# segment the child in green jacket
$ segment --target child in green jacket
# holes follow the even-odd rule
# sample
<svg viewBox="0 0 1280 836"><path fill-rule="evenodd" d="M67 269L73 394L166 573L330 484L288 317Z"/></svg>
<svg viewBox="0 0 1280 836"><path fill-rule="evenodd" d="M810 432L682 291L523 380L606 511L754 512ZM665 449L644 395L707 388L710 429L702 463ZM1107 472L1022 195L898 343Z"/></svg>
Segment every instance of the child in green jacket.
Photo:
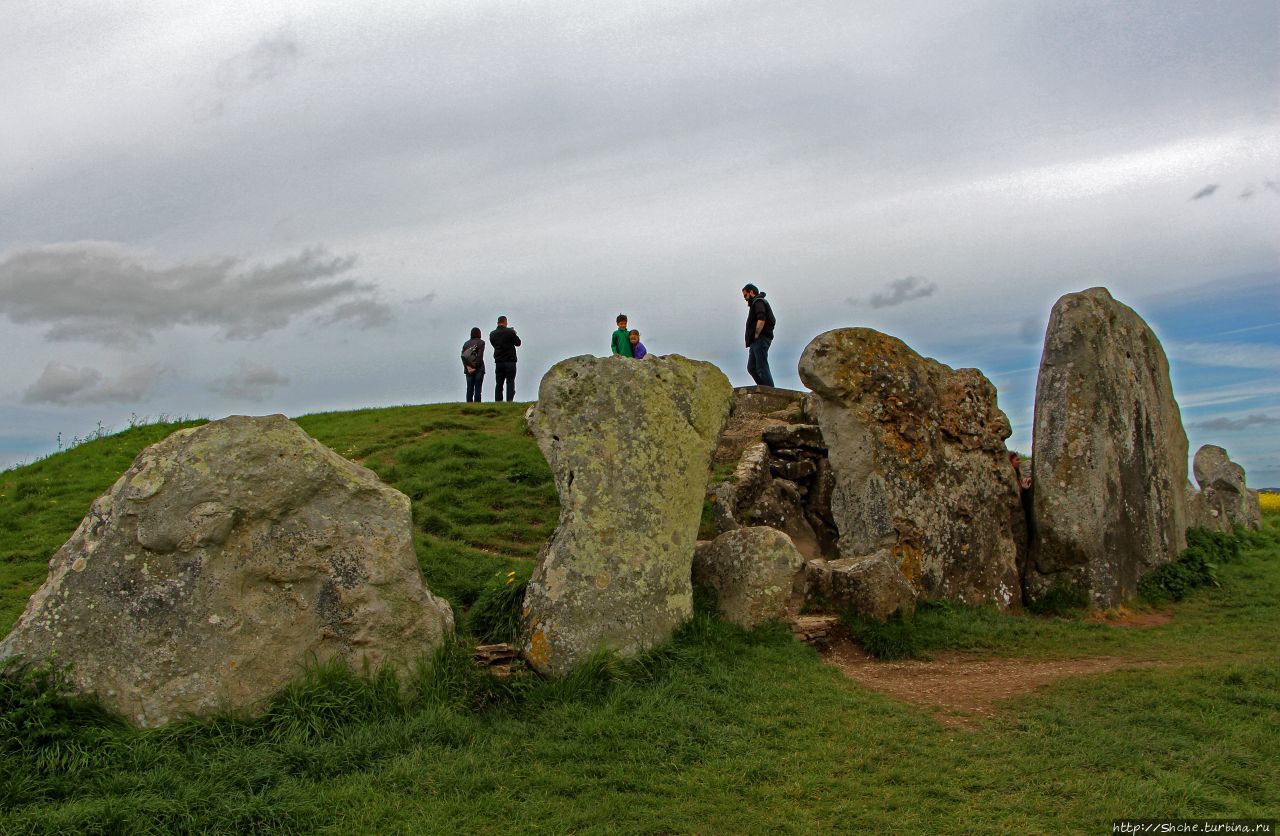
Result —
<svg viewBox="0 0 1280 836"><path fill-rule="evenodd" d="M612 354L627 357L633 356L627 325L628 321L626 315L620 313L616 319L617 329L612 335L612 341L611 346Z"/></svg>

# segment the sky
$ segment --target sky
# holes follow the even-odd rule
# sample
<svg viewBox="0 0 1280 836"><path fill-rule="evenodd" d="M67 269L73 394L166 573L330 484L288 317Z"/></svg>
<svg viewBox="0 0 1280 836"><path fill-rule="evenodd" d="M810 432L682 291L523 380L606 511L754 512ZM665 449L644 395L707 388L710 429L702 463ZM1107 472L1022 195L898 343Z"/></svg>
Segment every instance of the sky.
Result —
<svg viewBox="0 0 1280 836"><path fill-rule="evenodd" d="M1045 324L1055 299L1099 285L1141 314L1163 340L1191 446L1224 445L1257 487L1280 486L1280 5L1271 0L1007 0L781 2L423 2L2 0L0 25L0 468L30 461L95 432L163 418L309 412L462 400L461 342L505 313L522 338L516 399L533 400L542 373L564 357L606 353L615 315L625 311L651 351L708 359L746 386L743 283L765 290L779 322L770 360L778 385L801 388L795 364L809 339L833 327L872 326L953 367L978 367L993 381L1015 431L1009 445L1029 452L1034 389Z"/></svg>

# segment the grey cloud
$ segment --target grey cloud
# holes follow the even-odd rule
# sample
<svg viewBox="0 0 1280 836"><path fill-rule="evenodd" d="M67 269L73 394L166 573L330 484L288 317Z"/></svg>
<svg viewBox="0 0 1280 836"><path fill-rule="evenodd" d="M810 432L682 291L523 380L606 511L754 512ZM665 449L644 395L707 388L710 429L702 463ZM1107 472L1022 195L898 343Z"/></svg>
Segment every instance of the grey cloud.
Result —
<svg viewBox="0 0 1280 836"><path fill-rule="evenodd" d="M1214 194L1220 186L1217 184L1209 184L1192 196L1191 200L1197 200L1208 197Z"/></svg>
<svg viewBox="0 0 1280 836"><path fill-rule="evenodd" d="M335 308L332 313L320 319L321 324L328 325L335 324L345 321L351 321L366 329L388 325L394 318L391 308L385 304L371 299L363 299L344 303Z"/></svg>
<svg viewBox="0 0 1280 836"><path fill-rule="evenodd" d="M198 121L220 117L225 111L227 103L232 96L259 86L285 75L296 68L301 54L301 48L296 36L288 30L283 30L273 35L263 37L251 47L233 56L222 63L215 72L214 87L217 92L197 107L196 115Z"/></svg>
<svg viewBox="0 0 1280 836"><path fill-rule="evenodd" d="M270 366L251 363L242 361L237 372L216 379L210 383L210 390L224 396L255 400L260 400L290 381Z"/></svg>
<svg viewBox="0 0 1280 836"><path fill-rule="evenodd" d="M937 289L936 284L923 278L914 276L908 276L889 282L883 289L872 294L869 300L870 307L876 309L895 306L911 301L931 296Z"/></svg>
<svg viewBox="0 0 1280 836"><path fill-rule="evenodd" d="M1022 343L1030 345L1039 343L1043 340L1045 328L1043 321L1034 317L1029 317L1023 320L1019 330L1019 338Z"/></svg>
<svg viewBox="0 0 1280 836"><path fill-rule="evenodd" d="M354 256L332 256L322 249L309 249L296 256L271 264L247 266L237 259L227 257L158 266L144 253L109 242L77 242L14 250L0 259L0 311L13 323L45 326L47 340L78 340L126 346L151 339L151 333L178 325L213 326L227 339L251 339L287 325L293 317L336 303L359 305L340 318L374 315L371 310L358 304L370 302L373 285L342 277L354 267Z"/></svg>
<svg viewBox="0 0 1280 836"><path fill-rule="evenodd" d="M1193 428L1217 431L1237 431L1249 429L1255 427L1270 426L1280 424L1280 417L1272 416L1265 414L1251 414L1246 417L1235 419L1223 417L1190 424Z"/></svg>
<svg viewBox="0 0 1280 836"><path fill-rule="evenodd" d="M291 70L296 66L301 52L299 43L294 33L283 31L273 36L262 38L252 47L225 65L227 74L233 83L243 85L256 85L276 78Z"/></svg>
<svg viewBox="0 0 1280 836"><path fill-rule="evenodd" d="M81 368L59 363L49 363L39 377L24 393L23 400L28 403L48 403L62 405L98 403L133 403L145 399L154 384L168 374L168 369L160 365L148 365L127 369L116 377L105 377L99 370L88 367Z"/></svg>

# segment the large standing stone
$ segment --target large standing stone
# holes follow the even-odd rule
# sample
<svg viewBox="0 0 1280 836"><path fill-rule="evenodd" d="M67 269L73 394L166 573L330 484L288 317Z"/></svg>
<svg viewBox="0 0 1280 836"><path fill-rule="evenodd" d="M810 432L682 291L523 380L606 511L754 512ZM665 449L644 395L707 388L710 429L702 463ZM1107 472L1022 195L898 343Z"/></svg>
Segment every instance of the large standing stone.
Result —
<svg viewBox="0 0 1280 836"><path fill-rule="evenodd" d="M1086 593L1096 607L1111 607L1135 593L1138 580L1148 571L1176 557L1185 546L1187 465L1187 441L1171 386L1167 359L1157 336L1133 310L1115 300L1104 287L1063 296L1053 308L1047 330L1036 392L1033 455L1035 541L1025 580L1027 596L1033 599L1060 585Z"/></svg>
<svg viewBox="0 0 1280 836"><path fill-rule="evenodd" d="M721 616L726 620L749 629L771 620L783 619L803 590L797 588L797 581L803 584L804 559L786 533L770 527L754 526L725 532L696 550L693 568L693 579L714 591Z"/></svg>
<svg viewBox="0 0 1280 836"><path fill-rule="evenodd" d="M870 329L849 327L820 334L806 347L799 364L800 377L818 395L813 404L835 478L830 509L840 535L839 548L841 558L862 558L889 548L892 560L919 595L1009 607L1020 601L1020 566L1025 547L1025 522L1014 475L1003 440L1011 434L1008 420L996 405L995 387L976 369L955 370L914 352L900 340Z"/></svg>
<svg viewBox="0 0 1280 836"><path fill-rule="evenodd" d="M666 640L692 613L691 566L711 457L729 410L732 387L715 365L672 355L650 356L640 361L619 357L576 357L558 363L542 380L537 404L529 410L528 422L556 478L561 504L559 527L542 552L526 594L524 656L536 670L557 675L565 673L600 647L626 655L638 654Z"/></svg>
<svg viewBox="0 0 1280 836"><path fill-rule="evenodd" d="M1230 532L1236 524L1257 530L1261 528L1261 511L1258 493L1247 488L1244 468L1232 461L1224 448L1213 445L1203 445L1196 453L1193 460L1193 474L1201 489L1195 498L1197 514L1190 524Z"/></svg>
<svg viewBox="0 0 1280 836"><path fill-rule="evenodd" d="M51 558L49 579L33 596L13 632L0 645L0 657L55 658L73 683L140 726L156 726L182 717L251 708L278 691L312 662L339 658L357 671L389 664L405 669L442 642L453 627L451 608L425 588L413 548L409 499L366 470L328 450L287 419L280 415L258 418L236 416L178 432L143 451L108 493L97 499L71 539Z"/></svg>

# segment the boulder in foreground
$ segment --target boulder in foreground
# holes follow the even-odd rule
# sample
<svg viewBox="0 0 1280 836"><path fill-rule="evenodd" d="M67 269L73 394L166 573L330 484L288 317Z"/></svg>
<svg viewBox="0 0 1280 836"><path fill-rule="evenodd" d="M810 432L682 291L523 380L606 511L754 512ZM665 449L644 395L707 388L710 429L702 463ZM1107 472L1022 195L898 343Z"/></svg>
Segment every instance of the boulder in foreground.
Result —
<svg viewBox="0 0 1280 836"><path fill-rule="evenodd" d="M152 727L185 717L251 709L277 692L310 664L338 658L357 671L389 664L404 670L437 647L454 628L451 607L426 589L414 552L409 498L323 446L282 415L257 418L236 416L177 432L143 451L110 491L97 499L71 539L51 558L49 579L33 596L14 630L0 645L0 657L54 658L74 685L139 726Z"/></svg>

